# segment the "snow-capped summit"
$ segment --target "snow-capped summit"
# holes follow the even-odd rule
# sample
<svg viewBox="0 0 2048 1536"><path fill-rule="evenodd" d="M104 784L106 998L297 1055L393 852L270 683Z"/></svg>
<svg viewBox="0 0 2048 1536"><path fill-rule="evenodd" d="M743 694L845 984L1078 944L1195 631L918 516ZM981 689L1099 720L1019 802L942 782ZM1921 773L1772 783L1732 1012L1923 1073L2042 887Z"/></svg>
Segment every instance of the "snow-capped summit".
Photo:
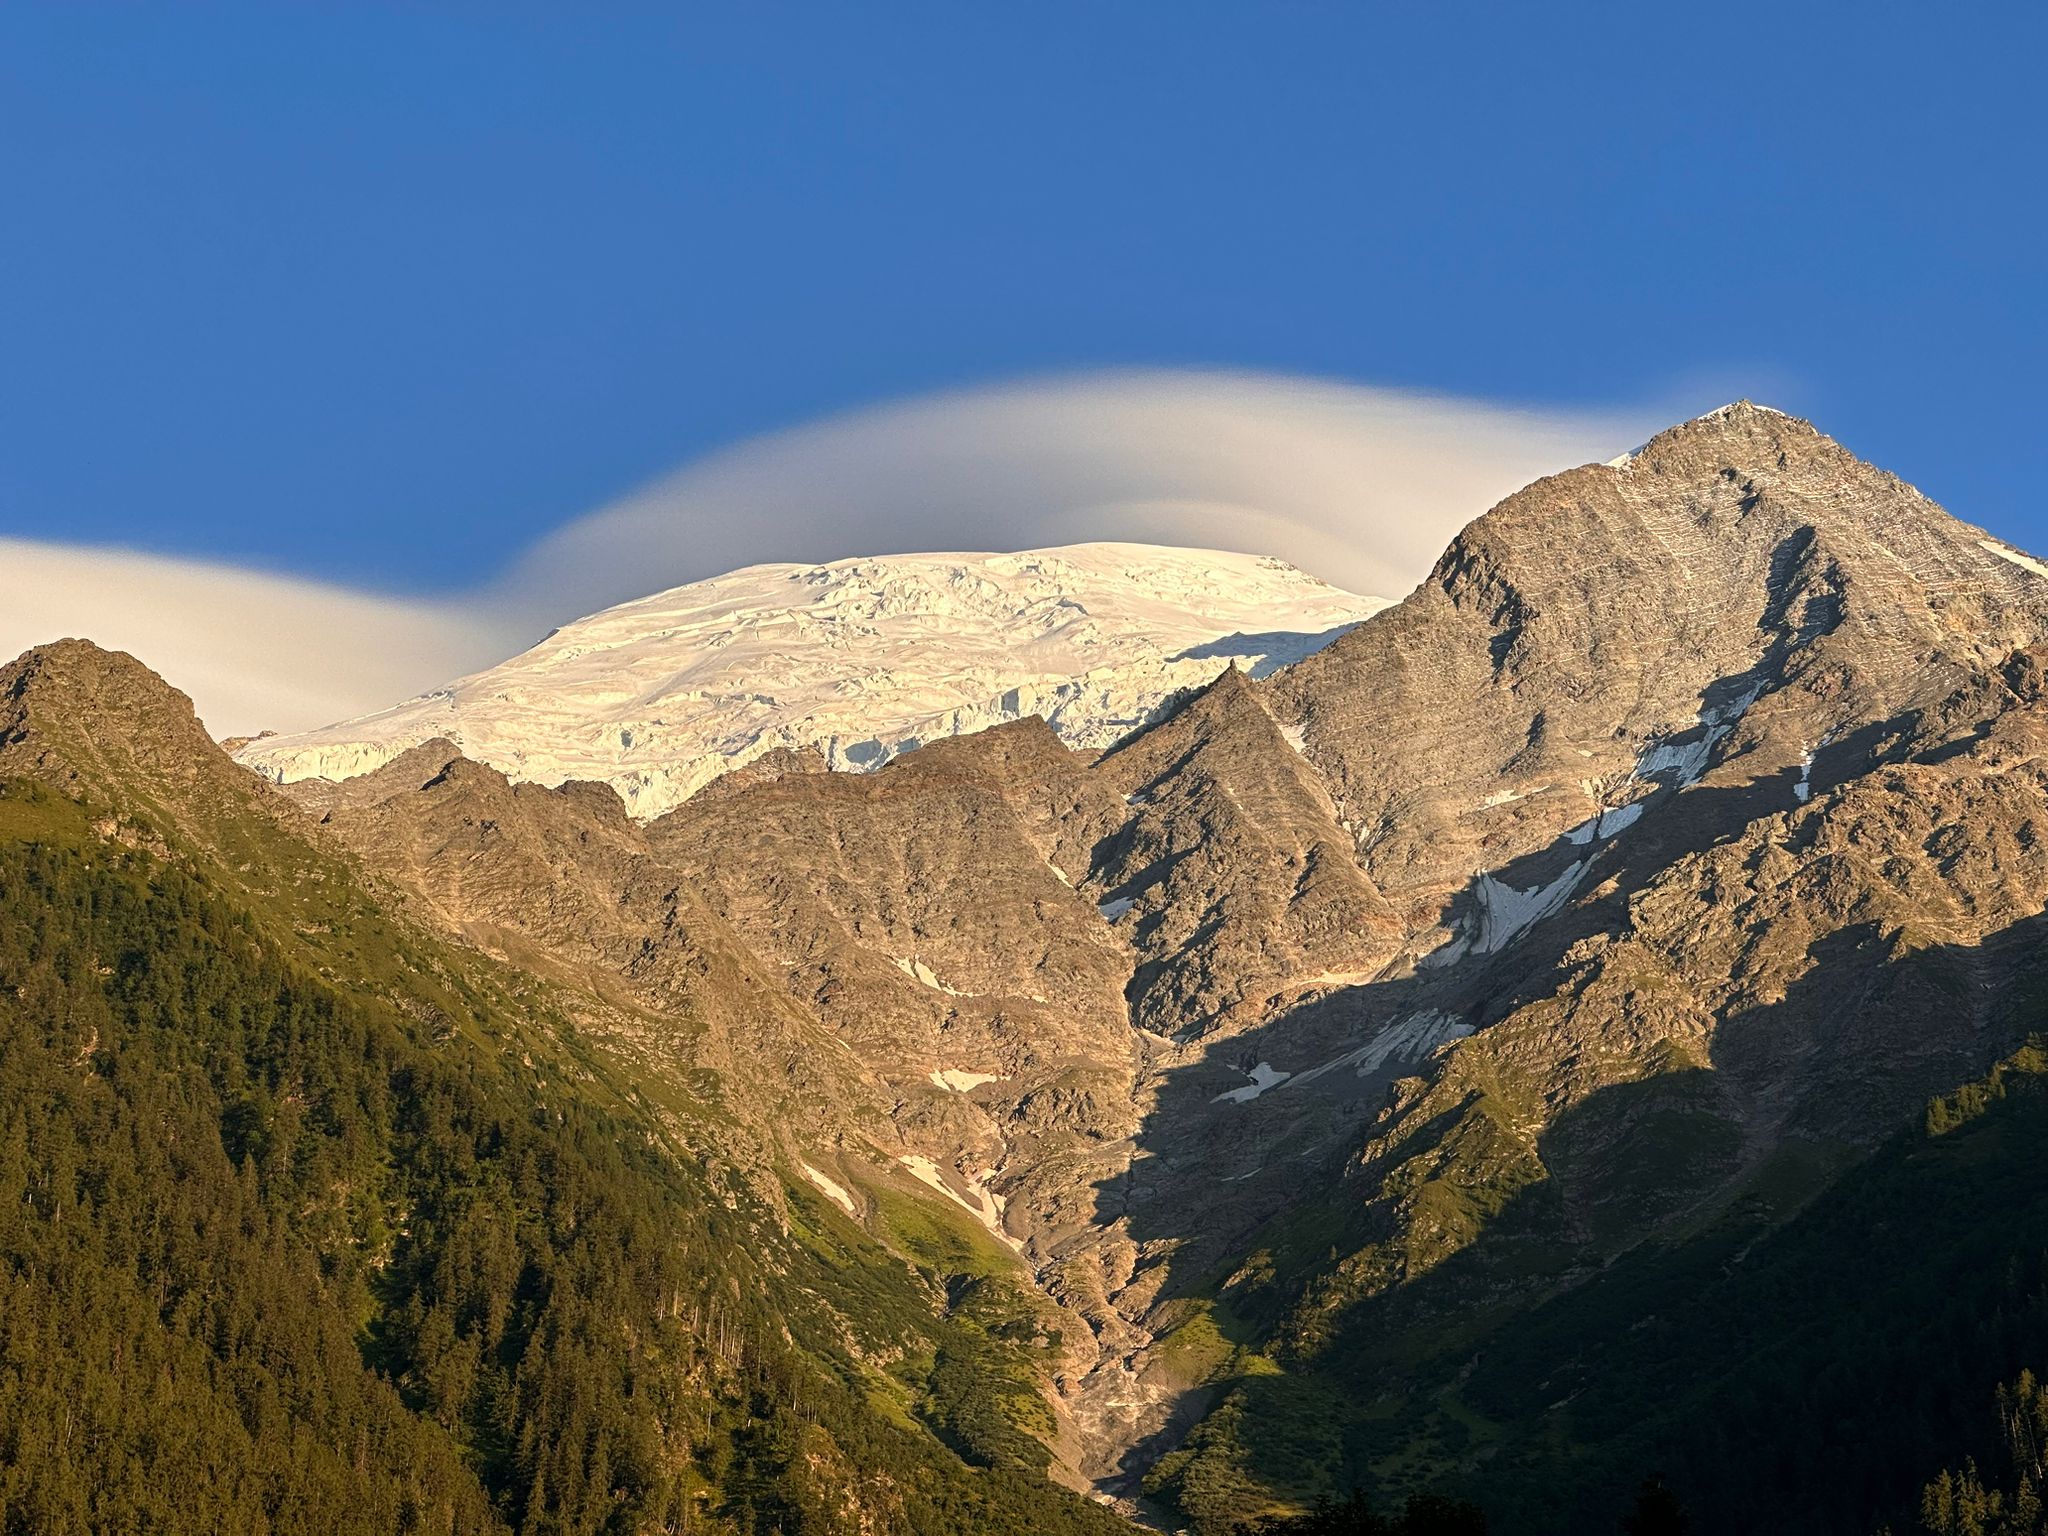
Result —
<svg viewBox="0 0 2048 1536"><path fill-rule="evenodd" d="M1207 682L1232 662L1260 674L1310 653L1386 603L1340 590L1268 556L1100 542L1012 554L942 553L754 566L620 605L563 627L523 655L376 714L308 732L260 737L239 749L242 762L280 781L362 775L417 744L440 736L514 778L547 784L582 778L613 784L637 818L651 818L677 805L716 776L779 747L819 750L834 769L868 770L924 741L1040 714L1073 747L1105 746L1144 720L1173 691Z"/></svg>

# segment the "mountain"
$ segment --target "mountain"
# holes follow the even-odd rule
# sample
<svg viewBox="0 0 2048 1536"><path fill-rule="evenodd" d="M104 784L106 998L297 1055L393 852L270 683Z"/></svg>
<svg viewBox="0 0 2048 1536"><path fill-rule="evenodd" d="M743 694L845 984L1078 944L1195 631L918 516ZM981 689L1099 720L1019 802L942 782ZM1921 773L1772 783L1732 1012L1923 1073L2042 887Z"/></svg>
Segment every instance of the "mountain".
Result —
<svg viewBox="0 0 2048 1536"><path fill-rule="evenodd" d="M1386 603L1345 593L1272 558L1125 544L1090 544L1012 554L899 555L810 566L760 565L621 605L564 627L520 657L378 714L317 730L241 744L240 759L277 780L354 777L429 739L443 738L518 779L552 785L574 778L611 783L637 818L660 815L724 772L772 753L819 754L831 769L869 770L919 743L1037 715L1073 747L1102 748L1145 721L1166 698L1234 663L1260 673L1305 655Z"/></svg>
<svg viewBox="0 0 2048 1536"><path fill-rule="evenodd" d="M40 713L0 733L23 839L61 812L82 867L133 858L190 867L319 985L389 1002L396 1029L502 1084L541 1147L646 1149L618 1178L632 1211L675 1208L691 1296L745 1298L776 1388L747 1397L748 1367L683 1374L694 1410L636 1419L712 1529L760 1528L764 1476L796 1529L993 1530L1116 1518L1050 1486L1086 1487L1143 1522L1210 1536L1362 1486L1384 1506L1425 1488L1478 1500L1508 1533L1613 1529L1645 1475L1661 1471L1702 1532L1906 1530L1922 1483L1998 1445L1993 1389L2048 1358L2047 1046L2048 572L1795 418L1742 402L1667 431L1627 458L1542 479L1470 524L1415 593L1280 669L1225 667L1107 746L1082 750L1033 717L928 742L864 774L765 756L656 816L601 783L531 783L425 738L359 776L271 785L236 768L130 664L66 646L16 664ZM480 1432L473 1385L430 1466L535 1529L526 1463ZM57 966L27 994L53 1019L154 953L146 923ZM433 1293L366 1278L379 1338L501 1340L460 1307L429 1329ZM423 1435L444 1354L361 1357ZM200 1105L260 1204L276 1164L246 1157L240 1097ZM370 1119L345 1187L420 1160ZM640 1339L632 1292L608 1291L580 1336ZM330 1271L376 1277L378 1249L320 1237ZM19 901L21 911L126 912L114 894ZM61 1082L84 1037L52 1033L39 1069ZM612 1378L683 1391L644 1353ZM134 1239L108 1236L83 1275L121 1266ZM661 1356L703 1351L701 1306ZM952 1513L889 1503L915 1479ZM749 1462L752 1408L779 1460ZM426 1231L380 1192L385 1230ZM28 1156L27 1209L53 1174Z"/></svg>
<svg viewBox="0 0 2048 1536"><path fill-rule="evenodd" d="M22 1531L547 1532L1110 1532L1122 1522L1044 1480L1033 1312L998 1274L1000 1250L934 1215L878 1242L805 1181L784 1151L735 1127L708 1082L643 1074L637 1055L706 1027L687 1007L655 1017L493 961L423 926L320 825L218 751L184 699L131 659L70 640L0 667L0 1270L0 1526ZM745 978L715 975L732 1019L749 1015Z"/></svg>

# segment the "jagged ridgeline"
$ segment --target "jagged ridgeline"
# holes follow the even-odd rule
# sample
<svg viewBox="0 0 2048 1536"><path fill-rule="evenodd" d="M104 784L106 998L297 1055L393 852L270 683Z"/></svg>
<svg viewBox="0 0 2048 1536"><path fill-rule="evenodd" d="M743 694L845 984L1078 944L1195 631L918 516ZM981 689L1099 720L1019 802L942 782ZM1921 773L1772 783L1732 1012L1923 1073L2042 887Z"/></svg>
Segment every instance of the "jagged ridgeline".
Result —
<svg viewBox="0 0 2048 1536"><path fill-rule="evenodd" d="M541 985L429 936L391 911L342 850L216 754L183 700L129 659L67 643L0 671L0 1530L30 1532L914 1531L1107 1532L1122 1522L1043 1481L1044 1447L1007 1418L1000 1388L1016 1350L943 1295L944 1275L886 1252L818 1200L785 1209L771 1180L696 1139L690 1113L652 1111ZM981 1360L983 1374L948 1383L947 1363Z"/></svg>
<svg viewBox="0 0 2048 1536"><path fill-rule="evenodd" d="M1612 1531L1654 1473L1700 1532L1912 1530L1926 1485L2013 1472L1986 1404L2048 1356L2047 1021L2048 571L1792 417L1741 403L1526 488L1466 528L1415 593L1284 666L1212 673L1107 747L1028 718L916 746L869 774L772 751L692 792L633 798L602 784L521 782L409 727L357 777L273 786L231 763L141 666L73 643L33 653L3 675L5 1178L8 1517L33 1528L208 1499L206 1525L897 1532L1116 1529L1121 1514L1210 1536L1269 1519L1483 1505L1497 1533ZM634 696L592 650L571 657L594 698ZM1244 620L1232 642L1266 655L1296 627ZM853 565L832 575L835 608L882 579ZM627 605L604 626L635 657L639 641ZM992 582L989 634L1017 619Z"/></svg>

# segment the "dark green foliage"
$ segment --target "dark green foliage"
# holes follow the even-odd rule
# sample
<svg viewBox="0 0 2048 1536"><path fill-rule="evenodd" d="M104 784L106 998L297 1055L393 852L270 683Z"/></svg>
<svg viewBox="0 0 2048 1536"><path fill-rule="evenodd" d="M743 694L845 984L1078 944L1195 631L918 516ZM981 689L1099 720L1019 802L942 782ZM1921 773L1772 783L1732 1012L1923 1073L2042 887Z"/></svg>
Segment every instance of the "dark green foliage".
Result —
<svg viewBox="0 0 2048 1536"><path fill-rule="evenodd" d="M1386 1495L1438 1486L1474 1499L1519 1533L1613 1531L1636 1502L1645 1468L1660 1468L1698 1536L1767 1530L1850 1536L1912 1525L1923 1483L1941 1467L2004 1465L1981 1408L1997 1384L2048 1353L2048 1052L2035 1043L1932 1105L1925 1118L1842 1171L1839 1150L1794 1147L1712 1220L1620 1255L1572 1287L1527 1304L1477 1259L1517 1257L1513 1215L1465 1255L1381 1299L1363 1304L1335 1347L1311 1361L1290 1357L1233 1383L1180 1449L1159 1461L1153 1486L1209 1532L1282 1489L1300 1498L1352 1480ZM1279 1451L1319 1443L1334 1445L1315 1468L1289 1462Z"/></svg>
<svg viewBox="0 0 2048 1536"><path fill-rule="evenodd" d="M0 1339L0 1512L8 1530L165 1529L336 1531L485 1530L526 1501L531 1485L505 1449L471 1460L446 1426L411 1411L400 1384L365 1367L355 1326L380 1311L373 1286L394 1294L392 1216L411 1207L400 1120L390 1033L309 988L257 951L246 928L183 875L116 868L120 855L12 844L0 849ZM516 1375L525 1354L515 1341L498 1370ZM442 1360L413 1354L406 1374L433 1372ZM422 1243L406 1241L402 1266L421 1263ZM528 1426L509 1403L507 1425Z"/></svg>
<svg viewBox="0 0 2048 1536"><path fill-rule="evenodd" d="M979 1466L1019 1468L1043 1474L1051 1464L1051 1452L1044 1443L1019 1425L1013 1401L1032 1397L1030 1385L1007 1374L1004 1355L983 1340L969 1336L940 1350L929 1380L927 1416L944 1439L966 1459Z"/></svg>
<svg viewBox="0 0 2048 1536"><path fill-rule="evenodd" d="M1635 1507L1621 1520L1621 1529L1626 1536L1686 1536L1691 1529L1690 1522L1676 1496L1659 1474L1646 1480L1638 1492Z"/></svg>
<svg viewBox="0 0 2048 1536"><path fill-rule="evenodd" d="M1483 1511L1469 1503L1429 1494L1411 1495L1399 1516L1383 1516L1375 1512L1362 1494L1355 1492L1342 1504L1325 1504L1305 1515L1270 1517L1239 1528L1242 1536L1485 1536L1487 1525Z"/></svg>
<svg viewBox="0 0 2048 1536"><path fill-rule="evenodd" d="M1464 1388L1465 1400L1492 1421L1533 1426L1471 1481L1475 1494L1491 1504L1512 1498L1532 1509L1531 1529L1579 1530L1621 1504L1644 1466L1662 1466L1702 1533L1777 1528L1864 1536L1883 1521L1909 1519L1918 1488L1934 1466L1991 1450L1975 1426L1993 1385L2048 1350L2048 1187L2039 1176L2048 1123L2042 1052L2029 1047L2001 1066L1983 1092L1949 1097L1970 1104L1939 1131L1903 1133L1780 1226L1742 1207L1682 1244L1642 1248L1587 1285L1493 1333Z"/></svg>
<svg viewBox="0 0 2048 1536"><path fill-rule="evenodd" d="M2048 1486L2048 1387L2024 1370L2016 1381L1998 1387L1997 1401L2000 1437L1993 1479L1988 1485L1974 1460L1966 1460L1959 1470L1944 1470L1922 1490L1919 1521L1929 1536L2041 1536L2048 1531L2048 1510L2044 1510L2043 1486Z"/></svg>
<svg viewBox="0 0 2048 1536"><path fill-rule="evenodd" d="M963 1438L982 1447L991 1470L968 1467L923 1434L884 1421L837 1369L829 1340L805 1354L760 1270L771 1224L738 1186L711 1188L652 1133L488 1040L501 1026L344 988L292 953L195 860L166 860L99 841L82 809L19 785L0 792L0 1532L534 1532L1111 1532L1122 1523L1035 1477L1032 1457L956 1392Z"/></svg>

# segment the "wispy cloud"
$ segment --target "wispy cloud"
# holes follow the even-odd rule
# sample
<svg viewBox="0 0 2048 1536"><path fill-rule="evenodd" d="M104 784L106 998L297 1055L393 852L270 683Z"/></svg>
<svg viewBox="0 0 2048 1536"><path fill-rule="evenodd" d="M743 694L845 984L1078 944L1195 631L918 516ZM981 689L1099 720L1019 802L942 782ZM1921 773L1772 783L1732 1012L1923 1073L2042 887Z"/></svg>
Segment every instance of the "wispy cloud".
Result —
<svg viewBox="0 0 2048 1536"><path fill-rule="evenodd" d="M502 658L559 623L625 599L748 564L941 549L1017 549L1109 538L1275 554L1351 591L1398 597L1414 586L1460 525L1540 473L1614 455L1663 423L1654 411L1551 412L1312 380L1223 372L1133 371L1021 382L871 408L738 444L554 532L479 589L434 599L403 599L221 565L18 540L0 540L0 568L11 596L0 612L0 655L70 633L133 652L192 695L216 734L308 727L379 708Z"/></svg>
<svg viewBox="0 0 2048 1536"><path fill-rule="evenodd" d="M807 561L922 550L1013 549L1101 539L1147 541L1278 555L1350 591L1400 597L1420 579L1456 530L1498 499L1543 473L1616 454L1664 424L1651 411L1575 412L1521 410L1479 401L1264 374L1143 370L1028 381L883 405L745 442L711 456L543 539L495 590L507 604L566 618L643 593L650 570L670 584L765 560Z"/></svg>
<svg viewBox="0 0 2048 1536"><path fill-rule="evenodd" d="M0 609L0 656L11 657L39 642L79 636L136 655L193 698L202 718L216 735L311 726L378 708L490 663L532 639L505 616L465 600L429 601L402 599L263 572L139 553L0 539L0 574L9 595Z"/></svg>

